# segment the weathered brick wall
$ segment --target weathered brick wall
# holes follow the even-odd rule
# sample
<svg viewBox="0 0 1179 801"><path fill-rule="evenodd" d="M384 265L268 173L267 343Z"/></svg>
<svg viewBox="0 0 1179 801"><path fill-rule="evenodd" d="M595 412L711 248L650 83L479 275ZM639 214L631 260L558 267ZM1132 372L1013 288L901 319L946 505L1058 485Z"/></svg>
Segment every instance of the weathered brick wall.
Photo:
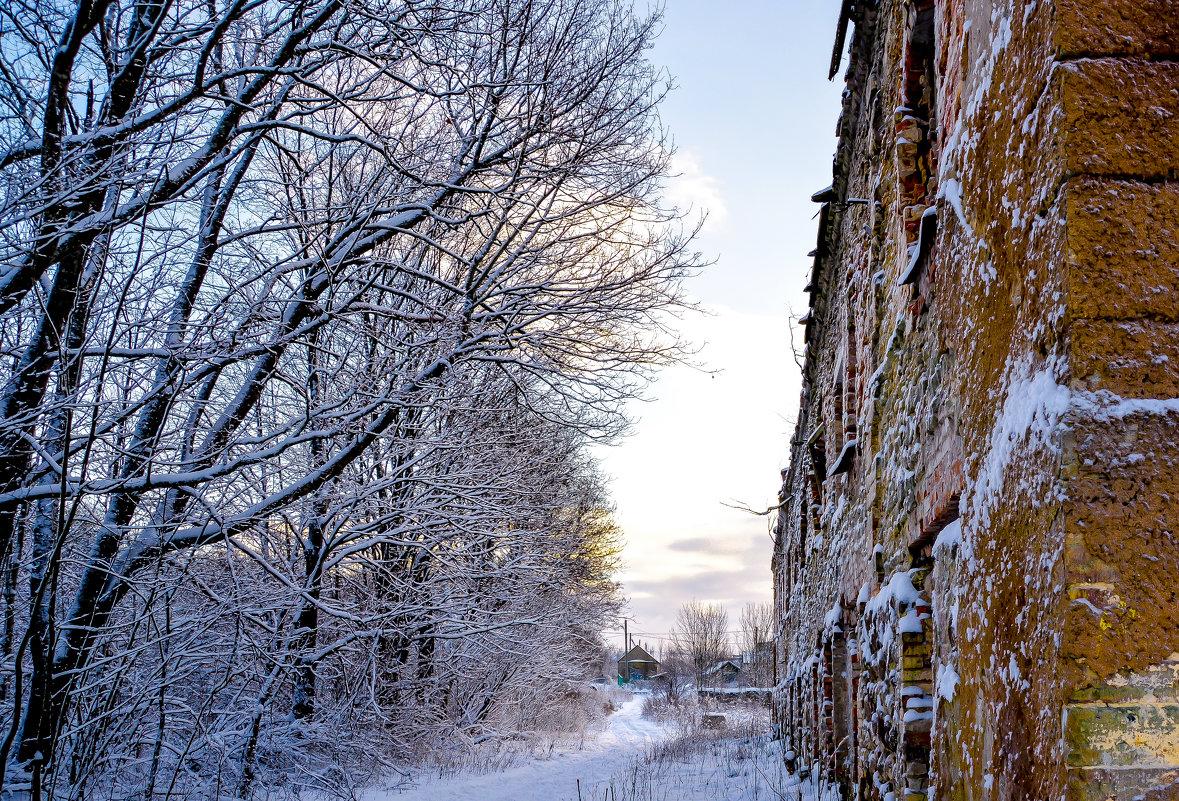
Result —
<svg viewBox="0 0 1179 801"><path fill-rule="evenodd" d="M1118 799L1179 797L1179 399L1179 20L1176 0L881 0L845 3L853 23L832 188L816 197L822 204L812 278L801 411L782 488L774 561L779 661L775 716L801 771L818 771L862 799Z"/></svg>

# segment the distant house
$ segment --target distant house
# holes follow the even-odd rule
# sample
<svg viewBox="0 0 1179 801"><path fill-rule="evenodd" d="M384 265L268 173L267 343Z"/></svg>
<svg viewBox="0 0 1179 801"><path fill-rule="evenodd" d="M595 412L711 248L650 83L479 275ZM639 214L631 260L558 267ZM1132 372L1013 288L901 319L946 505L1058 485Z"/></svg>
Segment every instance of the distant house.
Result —
<svg viewBox="0 0 1179 801"><path fill-rule="evenodd" d="M660 666L658 661L641 646L635 645L623 657L618 660L618 678L623 682L649 679L659 672Z"/></svg>
<svg viewBox="0 0 1179 801"><path fill-rule="evenodd" d="M756 649L752 651L746 650L741 652L741 663L744 665L763 663L769 663L773 661L774 645L773 641L758 641L756 645Z"/></svg>
<svg viewBox="0 0 1179 801"><path fill-rule="evenodd" d="M742 666L735 660L725 660L703 671L703 675L707 684L714 687L737 686L743 671Z"/></svg>
<svg viewBox="0 0 1179 801"><path fill-rule="evenodd" d="M775 685L774 676L774 645L772 641L759 641L756 645L756 649L743 651L740 656L742 670L741 683L757 687L769 687Z"/></svg>

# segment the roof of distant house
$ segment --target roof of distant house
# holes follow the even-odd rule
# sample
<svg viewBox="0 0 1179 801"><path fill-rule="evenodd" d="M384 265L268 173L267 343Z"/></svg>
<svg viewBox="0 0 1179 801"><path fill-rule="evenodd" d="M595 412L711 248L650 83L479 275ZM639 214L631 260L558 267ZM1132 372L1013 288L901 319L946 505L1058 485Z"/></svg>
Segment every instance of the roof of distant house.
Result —
<svg viewBox="0 0 1179 801"><path fill-rule="evenodd" d="M635 645L622 657L618 658L618 663L627 662L633 664L649 663L658 665L658 661L648 652L640 646Z"/></svg>
<svg viewBox="0 0 1179 801"><path fill-rule="evenodd" d="M741 667L735 660L723 660L717 664L703 671L703 675L710 675L721 671L728 667L735 671L740 671Z"/></svg>

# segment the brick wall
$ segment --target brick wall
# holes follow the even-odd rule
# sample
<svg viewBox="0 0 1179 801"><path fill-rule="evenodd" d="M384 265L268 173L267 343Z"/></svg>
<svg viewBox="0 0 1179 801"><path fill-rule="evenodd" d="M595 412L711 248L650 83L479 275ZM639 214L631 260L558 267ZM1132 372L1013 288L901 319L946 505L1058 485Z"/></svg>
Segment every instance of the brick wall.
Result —
<svg viewBox="0 0 1179 801"><path fill-rule="evenodd" d="M782 487L773 566L779 627L775 720L800 766L866 800L1179 798L1179 399L1179 3L1169 0L882 0L844 3L852 24L832 188L815 196L822 206L812 275L801 410Z"/></svg>

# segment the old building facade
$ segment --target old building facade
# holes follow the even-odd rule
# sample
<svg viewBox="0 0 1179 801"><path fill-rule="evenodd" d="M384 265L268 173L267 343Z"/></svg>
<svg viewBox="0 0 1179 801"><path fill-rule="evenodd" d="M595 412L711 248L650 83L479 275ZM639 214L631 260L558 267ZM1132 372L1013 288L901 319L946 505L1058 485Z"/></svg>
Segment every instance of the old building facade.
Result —
<svg viewBox="0 0 1179 801"><path fill-rule="evenodd" d="M844 0L832 72L847 67L832 187L816 194L820 223L810 283L801 410L780 498L774 565L778 627L775 719L798 767L860 799L1179 799L1179 359L1179 1L1147 0Z"/></svg>

